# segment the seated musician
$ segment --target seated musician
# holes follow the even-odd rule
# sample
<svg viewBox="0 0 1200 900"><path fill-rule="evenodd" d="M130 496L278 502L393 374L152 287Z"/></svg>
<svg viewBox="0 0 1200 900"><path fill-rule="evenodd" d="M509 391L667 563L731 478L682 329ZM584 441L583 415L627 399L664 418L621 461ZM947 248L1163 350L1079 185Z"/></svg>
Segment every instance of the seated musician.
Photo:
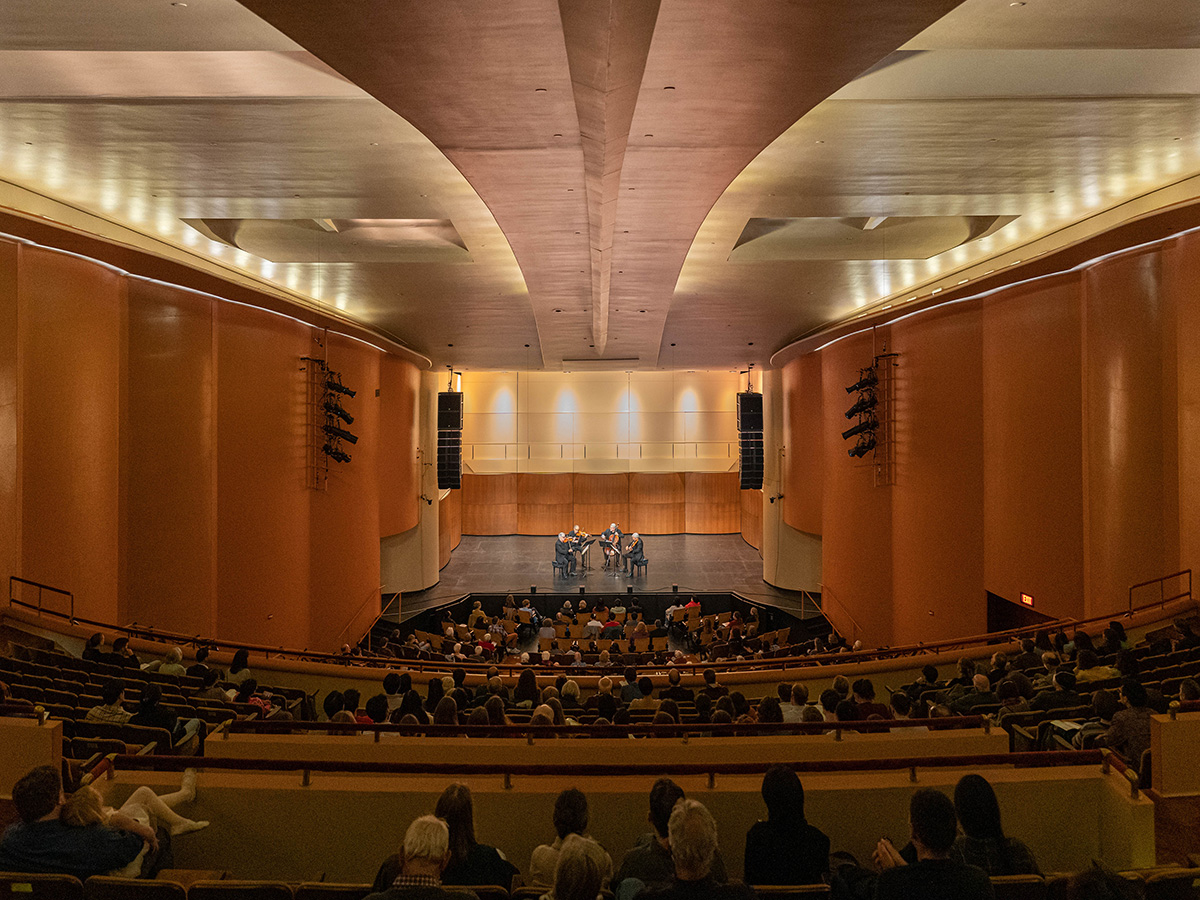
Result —
<svg viewBox="0 0 1200 900"><path fill-rule="evenodd" d="M646 560L644 553L644 543L641 539L639 533L633 533L629 544L625 550L624 559L627 573L632 567L644 564Z"/></svg>
<svg viewBox="0 0 1200 900"><path fill-rule="evenodd" d="M565 533L560 532L555 543L555 561L562 566L564 574L569 575L574 575L576 568L576 561L572 546Z"/></svg>
<svg viewBox="0 0 1200 900"><path fill-rule="evenodd" d="M621 552L621 540L624 536L614 521L601 535L601 540L606 560L605 563L605 568L609 568L611 563L620 558Z"/></svg>
<svg viewBox="0 0 1200 900"><path fill-rule="evenodd" d="M571 544L572 550L579 555L580 562L586 564L586 553L590 547L589 534L581 529L577 523L568 535L568 539Z"/></svg>

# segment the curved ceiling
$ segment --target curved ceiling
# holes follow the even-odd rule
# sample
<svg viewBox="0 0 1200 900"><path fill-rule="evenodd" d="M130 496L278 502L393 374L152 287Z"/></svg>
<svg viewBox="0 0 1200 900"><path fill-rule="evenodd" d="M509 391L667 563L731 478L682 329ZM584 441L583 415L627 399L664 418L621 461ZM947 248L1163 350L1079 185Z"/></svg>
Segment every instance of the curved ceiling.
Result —
<svg viewBox="0 0 1200 900"><path fill-rule="evenodd" d="M672 0L402 0L114 0L81 8L72 0L8 0L0 6L0 178L165 242L164 252L203 256L326 306L447 365L493 369L610 365L623 368L724 368L762 361L796 338L900 302L925 287L983 275L989 261L1056 236L1132 199L1182 182L1200 170L1200 22L1190 0L964 0L910 0L904 3Z"/></svg>

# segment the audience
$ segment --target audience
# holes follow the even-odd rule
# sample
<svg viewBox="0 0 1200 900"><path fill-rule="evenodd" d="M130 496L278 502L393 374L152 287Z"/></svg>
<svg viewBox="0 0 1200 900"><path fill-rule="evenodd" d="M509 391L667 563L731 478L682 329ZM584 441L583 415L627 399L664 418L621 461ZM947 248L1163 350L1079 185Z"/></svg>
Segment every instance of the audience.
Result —
<svg viewBox="0 0 1200 900"><path fill-rule="evenodd" d="M85 721L93 723L112 724L127 724L133 715L122 707L122 703L125 689L124 682L119 679L109 679L101 688L102 703L90 709L86 715Z"/></svg>
<svg viewBox="0 0 1200 900"><path fill-rule="evenodd" d="M564 839L554 875L554 886L541 900L596 900L606 882L606 866L612 866L608 856L595 841L577 834L571 834Z"/></svg>
<svg viewBox="0 0 1200 900"><path fill-rule="evenodd" d="M531 856L528 879L531 884L549 887L554 884L554 872L564 840L568 835L575 834L587 837L588 811L587 799L582 792L573 787L561 792L556 799L553 812L553 822L556 833L556 840L550 845L543 844L535 848ZM606 852L603 883L608 885L613 871L611 859Z"/></svg>
<svg viewBox="0 0 1200 900"><path fill-rule="evenodd" d="M668 883L660 887L646 889L637 896L651 900L751 900L756 895L742 882L719 883L713 873L713 864L718 848L718 838L716 822L704 805L697 801L684 798L676 803L668 821L668 841L674 866L674 875Z"/></svg>
<svg viewBox="0 0 1200 900"><path fill-rule="evenodd" d="M414 820L407 830L399 854L401 861L401 871L386 889L368 895L368 900L479 900L472 891L442 888L442 875L451 857L448 825L444 820L428 814Z"/></svg>
<svg viewBox="0 0 1200 900"><path fill-rule="evenodd" d="M1139 767L1142 754L1150 747L1150 718L1154 711L1149 708L1146 689L1133 677L1125 677L1120 684L1120 700L1126 706L1113 714L1111 724L1104 737L1105 745L1119 753L1135 768Z"/></svg>
<svg viewBox="0 0 1200 900"><path fill-rule="evenodd" d="M980 775L972 773L962 777L956 786L954 794L954 807L963 833L955 839L952 854L957 861L982 869L989 875L1041 874L1033 855L1027 846L1019 840L1004 836L998 802L991 784Z"/></svg>

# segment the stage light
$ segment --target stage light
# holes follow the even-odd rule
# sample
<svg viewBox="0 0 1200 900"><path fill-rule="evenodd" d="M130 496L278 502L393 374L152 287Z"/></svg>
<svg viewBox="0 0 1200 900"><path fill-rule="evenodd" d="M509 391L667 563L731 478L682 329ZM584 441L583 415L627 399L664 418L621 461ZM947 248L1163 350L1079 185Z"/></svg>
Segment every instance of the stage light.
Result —
<svg viewBox="0 0 1200 900"><path fill-rule="evenodd" d="M852 448L848 451L848 455L853 458L861 458L874 449L876 445L876 437L872 434L867 434Z"/></svg>
<svg viewBox="0 0 1200 900"><path fill-rule="evenodd" d="M867 389L873 387L878 384L878 380L874 367L860 370L860 378L858 382L846 388L848 394Z"/></svg>
<svg viewBox="0 0 1200 900"><path fill-rule="evenodd" d="M869 391L863 393L850 409L846 411L845 418L850 419L860 414L865 413L874 408L877 404L877 398L873 391Z"/></svg>
<svg viewBox="0 0 1200 900"><path fill-rule="evenodd" d="M331 399L327 399L324 404L324 408L327 413L342 420L347 425L353 424L355 418L339 405L336 400Z"/></svg>
<svg viewBox="0 0 1200 900"><path fill-rule="evenodd" d="M842 433L842 437L847 440L858 435L874 431L878 427L878 423L874 415L870 415L865 419L846 431Z"/></svg>
<svg viewBox="0 0 1200 900"><path fill-rule="evenodd" d="M352 398L356 395L356 391L346 387L337 380L331 377L326 379L325 388L330 391L345 395Z"/></svg>
<svg viewBox="0 0 1200 900"><path fill-rule="evenodd" d="M350 455L326 442L322 448L323 452L328 456L338 462L347 463L351 461Z"/></svg>
<svg viewBox="0 0 1200 900"><path fill-rule="evenodd" d="M356 444L358 439L356 435L332 425L327 424L321 427L327 435L345 440L352 444Z"/></svg>

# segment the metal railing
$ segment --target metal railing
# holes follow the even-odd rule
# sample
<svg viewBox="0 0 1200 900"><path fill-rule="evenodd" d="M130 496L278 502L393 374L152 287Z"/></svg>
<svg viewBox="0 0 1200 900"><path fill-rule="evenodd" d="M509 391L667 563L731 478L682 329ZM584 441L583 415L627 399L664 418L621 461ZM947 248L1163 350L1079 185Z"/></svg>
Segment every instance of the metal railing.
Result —
<svg viewBox="0 0 1200 900"><path fill-rule="evenodd" d="M1128 610L1132 613L1134 592L1142 588L1157 585L1159 589L1159 605L1164 607L1167 602L1192 597L1192 571L1191 568L1133 585L1129 590L1129 601ZM1166 597L1165 592L1167 582L1178 578L1186 578L1186 588L1180 592L1170 597Z"/></svg>
<svg viewBox="0 0 1200 900"><path fill-rule="evenodd" d="M68 598L69 608L67 615L71 620L75 621L74 606L74 596L72 592L59 588L16 576L10 576L9 581L10 590L9 595L10 604L17 603L23 605L31 605L17 599L14 593L14 587L17 583L37 588L37 603L33 608L37 609L39 616L43 611L42 600L43 592L48 591Z"/></svg>

